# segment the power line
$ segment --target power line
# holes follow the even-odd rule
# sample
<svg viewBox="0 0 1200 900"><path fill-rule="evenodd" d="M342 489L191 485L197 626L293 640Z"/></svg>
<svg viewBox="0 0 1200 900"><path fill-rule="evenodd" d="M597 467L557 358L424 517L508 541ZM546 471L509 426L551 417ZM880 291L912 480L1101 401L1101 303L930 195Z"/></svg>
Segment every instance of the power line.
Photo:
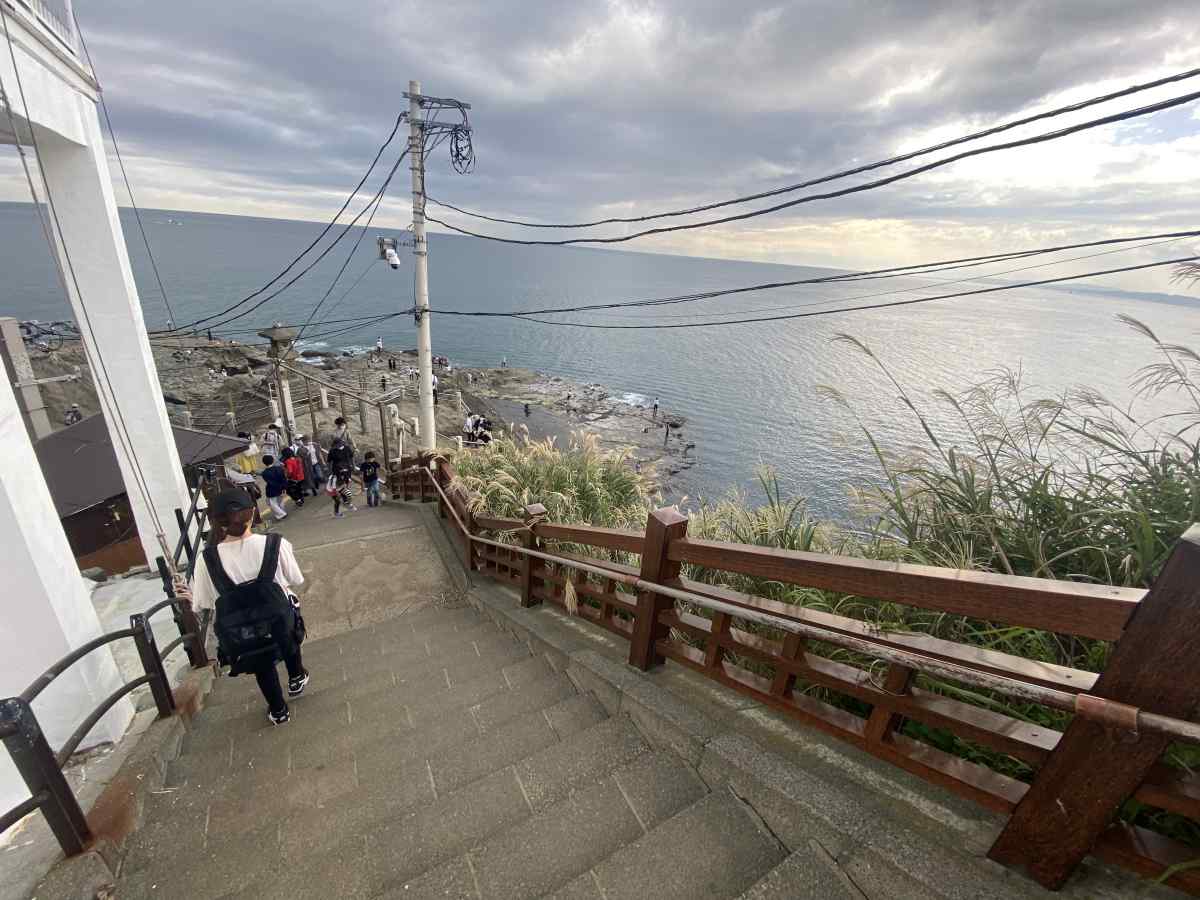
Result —
<svg viewBox="0 0 1200 900"><path fill-rule="evenodd" d="M217 328L245 317L282 293L302 278L324 259L350 231L373 204L377 205L408 152L407 147L399 156L389 172L387 177L375 195L313 261L279 288L241 312L223 319L210 327Z"/></svg>
<svg viewBox="0 0 1200 900"><path fill-rule="evenodd" d="M789 314L777 316L731 320L661 324L631 325L613 325L547 320L522 316L513 316L521 320L556 326L613 330L650 330L710 327L782 321L852 312L865 311L913 305L935 301L1059 283L1087 278L1147 269L1199 260L1200 256L1194 255L1174 259L1040 280L903 300Z"/></svg>
<svg viewBox="0 0 1200 900"><path fill-rule="evenodd" d="M118 141L106 103L103 87L98 91L100 103L112 142L115 154L145 248L159 289L170 320L173 322L175 317L153 252L146 233L140 211L135 199L120 150ZM72 11L72 18L89 66L97 80L96 70L77 18Z"/></svg>
<svg viewBox="0 0 1200 900"><path fill-rule="evenodd" d="M481 220L532 228L557 229L585 228L608 224L627 224L692 214L784 194L895 164L1042 120L1077 111L1123 97L1184 80L1200 75L1200 67L1142 84L1135 84L1114 92L1029 116L946 141L935 145L806 181L774 189L689 208L631 217L616 217L576 223L539 223L490 216L464 209L429 196L426 198L435 204Z"/></svg>
<svg viewBox="0 0 1200 900"><path fill-rule="evenodd" d="M329 315L338 308L345 300L358 286L377 263L382 261L377 258L370 261L354 282L333 304L327 311Z"/></svg>
<svg viewBox="0 0 1200 900"><path fill-rule="evenodd" d="M587 243L608 244L626 242L643 237L671 232L691 230L745 220L816 201L832 199L871 190L914 177L961 160L990 153L1043 143L1095 128L1158 112L1200 99L1200 92L1194 92L1153 104L1117 113L1030 137L968 150L883 178L830 192L809 195L760 209L728 215L693 223L644 229L624 236L594 237L580 237L555 240L530 240L505 238L458 227L426 214L426 219L461 234L497 242L521 245L560 246Z"/></svg>
<svg viewBox="0 0 1200 900"><path fill-rule="evenodd" d="M337 222L366 182L386 149L392 142L401 124L408 116L407 110L398 115L391 131L387 138L379 148L368 169L332 219L303 251L294 258L276 275L257 290L219 312L196 320L190 323L160 333L168 333L189 330L200 324L226 315L268 290L274 284L288 274L288 272L324 238Z"/></svg>
<svg viewBox="0 0 1200 900"><path fill-rule="evenodd" d="M941 289L951 285L975 282L1033 269L1051 267L1112 254L1142 249L1176 242L1184 238L1172 238L1164 240L1155 241L1057 260L950 280L941 280L911 288L900 288L840 298L831 298L799 304L751 309L738 309L725 312L709 312L711 316L746 315L751 313L772 312L798 309L899 294L910 294L933 288ZM653 313L643 316L627 316L626 319L693 318L694 313L674 314ZM607 317L621 316L620 314L598 312L598 316Z"/></svg>
<svg viewBox="0 0 1200 900"><path fill-rule="evenodd" d="M359 322L369 319L375 318L378 314L374 314L336 319L326 319L310 324L319 325L342 324L353 322ZM244 333L255 333L262 328L258 327L248 327L246 328L224 330L220 332L213 332L219 336ZM280 327L299 327L301 323L285 323Z"/></svg>
<svg viewBox="0 0 1200 900"><path fill-rule="evenodd" d="M300 338L318 312L332 293L361 244L363 239L369 230L380 207L387 184L385 184L375 201L374 207L365 225L358 236L327 290L315 306L304 324L300 327L296 339Z"/></svg>
<svg viewBox="0 0 1200 900"><path fill-rule="evenodd" d="M564 313L588 312L598 310L656 306L699 301L737 294L799 286L843 282L909 275L917 276L934 272L1023 258L1070 250L1148 241L1169 240L1200 236L1200 229L1115 238L946 260L794 280L761 283L745 286L657 298L653 298L585 305L527 310L494 311L438 310L436 314L473 317L510 317Z"/></svg>

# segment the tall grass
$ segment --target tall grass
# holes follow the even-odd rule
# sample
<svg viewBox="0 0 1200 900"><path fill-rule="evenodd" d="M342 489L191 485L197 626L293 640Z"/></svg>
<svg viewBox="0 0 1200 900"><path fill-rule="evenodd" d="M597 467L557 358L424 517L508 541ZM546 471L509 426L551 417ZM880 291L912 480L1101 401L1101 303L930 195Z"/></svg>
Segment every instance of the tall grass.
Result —
<svg viewBox="0 0 1200 900"><path fill-rule="evenodd" d="M458 454L454 461L458 480L474 497L474 512L500 517L521 517L524 506L539 502L546 506L551 521L582 522L604 527L643 528L653 495L650 483L630 466L628 450L603 451L596 436L576 433L566 449L557 448L554 440L530 441L521 434L514 439L500 438L477 450Z"/></svg>

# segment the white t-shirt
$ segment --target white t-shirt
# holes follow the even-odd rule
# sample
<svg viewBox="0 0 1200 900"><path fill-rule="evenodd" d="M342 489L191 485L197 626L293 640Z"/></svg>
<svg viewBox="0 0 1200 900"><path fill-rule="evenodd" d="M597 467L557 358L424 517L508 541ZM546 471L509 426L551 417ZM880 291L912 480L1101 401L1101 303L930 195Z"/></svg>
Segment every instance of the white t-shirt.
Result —
<svg viewBox="0 0 1200 900"><path fill-rule="evenodd" d="M242 539L222 542L218 547L218 552L225 571L235 584L253 580L257 576L264 556L267 537L260 534L252 534ZM291 542L283 538L280 545L277 569L274 580L289 593L294 593L294 588L304 583L304 578L296 560ZM214 609L217 592L209 573L206 561L202 555L197 559L192 586L192 599L194 609Z"/></svg>

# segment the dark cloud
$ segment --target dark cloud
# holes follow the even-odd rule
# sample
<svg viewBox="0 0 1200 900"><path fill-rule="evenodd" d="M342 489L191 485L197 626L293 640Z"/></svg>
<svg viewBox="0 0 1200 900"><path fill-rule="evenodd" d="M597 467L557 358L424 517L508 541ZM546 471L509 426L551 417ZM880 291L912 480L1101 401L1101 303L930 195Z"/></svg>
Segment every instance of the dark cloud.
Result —
<svg viewBox="0 0 1200 900"><path fill-rule="evenodd" d="M95 0L78 9L134 177L147 204L196 196L211 211L223 195L228 206L322 217L358 177L399 110L409 77L419 77L428 93L457 96L473 104L479 169L468 178L450 174L443 158L431 163L430 193L495 213L561 220L625 210L647 211L765 188L894 152L899 145L937 128L973 128L1017 113L1069 89L1124 82L1197 64L1195 0L1026 0L764 3L629 0L625 2L359 2L339 5L268 1L191 4ZM909 221L992 220L997 229L1026 221L1039 206L1053 222L1096 228L1104 216L1151 215L1160 184L1145 174L1154 157L1104 159L1095 185L979 183L980 174L926 180L753 223L748 231L830 219L885 217ZM1175 115L1165 136L1129 130L1127 140L1141 144L1196 136L1197 119ZM738 255L709 235L668 245ZM1192 195L1172 191L1161 214L1171 220Z"/></svg>

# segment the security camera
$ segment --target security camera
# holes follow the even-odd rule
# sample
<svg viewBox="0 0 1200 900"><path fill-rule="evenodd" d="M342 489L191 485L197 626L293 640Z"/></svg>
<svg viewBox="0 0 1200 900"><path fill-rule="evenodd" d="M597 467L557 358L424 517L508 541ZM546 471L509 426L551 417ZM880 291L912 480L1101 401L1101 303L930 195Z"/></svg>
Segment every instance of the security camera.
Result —
<svg viewBox="0 0 1200 900"><path fill-rule="evenodd" d="M385 251L385 258L390 267L394 270L399 269L401 264L400 258L394 248L388 247Z"/></svg>

